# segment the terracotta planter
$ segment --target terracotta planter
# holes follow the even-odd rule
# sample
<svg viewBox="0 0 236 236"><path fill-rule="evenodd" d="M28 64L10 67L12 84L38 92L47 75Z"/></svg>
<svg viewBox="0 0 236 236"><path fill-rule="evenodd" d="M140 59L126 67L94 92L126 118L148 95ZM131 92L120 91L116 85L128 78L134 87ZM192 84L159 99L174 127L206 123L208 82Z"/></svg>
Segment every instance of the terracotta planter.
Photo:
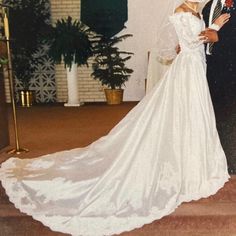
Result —
<svg viewBox="0 0 236 236"><path fill-rule="evenodd" d="M7 58L7 50L6 43L2 41L0 41L0 53L1 57Z"/></svg>
<svg viewBox="0 0 236 236"><path fill-rule="evenodd" d="M31 107L33 105L35 98L34 100L35 95L33 91L27 90L23 90L19 91L19 102L20 106L25 107Z"/></svg>
<svg viewBox="0 0 236 236"><path fill-rule="evenodd" d="M107 102L107 104L111 105L115 105L120 104L123 102L123 91L125 90L121 89L104 89Z"/></svg>

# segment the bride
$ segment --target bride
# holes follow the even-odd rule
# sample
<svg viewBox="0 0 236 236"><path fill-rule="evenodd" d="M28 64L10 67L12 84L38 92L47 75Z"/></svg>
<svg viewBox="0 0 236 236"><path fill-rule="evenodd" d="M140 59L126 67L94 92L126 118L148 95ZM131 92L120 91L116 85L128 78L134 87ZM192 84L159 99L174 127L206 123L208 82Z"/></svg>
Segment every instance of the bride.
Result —
<svg viewBox="0 0 236 236"><path fill-rule="evenodd" d="M206 197L216 193L229 178L225 155L222 149L216 128L215 119L206 78L206 68L204 50L204 39L198 35L204 30L204 22L196 10L201 0L188 0L180 5L170 19L177 33L181 50L162 79L126 117L105 136L86 147L43 156L35 159L25 159L11 158L1 165L0 174L1 181L11 202L23 212L42 222L53 230L77 236L99 236L116 234L138 228L173 212L181 203Z"/></svg>

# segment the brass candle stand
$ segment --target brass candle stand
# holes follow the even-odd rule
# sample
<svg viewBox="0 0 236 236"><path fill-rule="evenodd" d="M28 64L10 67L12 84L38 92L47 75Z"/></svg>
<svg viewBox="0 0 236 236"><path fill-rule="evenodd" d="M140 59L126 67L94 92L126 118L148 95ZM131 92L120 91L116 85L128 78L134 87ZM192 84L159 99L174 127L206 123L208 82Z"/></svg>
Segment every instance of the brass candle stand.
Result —
<svg viewBox="0 0 236 236"><path fill-rule="evenodd" d="M11 102L12 106L13 117L15 136L15 148L12 149L6 152L9 154L16 154L18 155L22 153L30 151L28 149L22 148L20 146L18 131L17 115L16 110L16 105L14 95L14 84L12 66L12 60L10 46L10 32L9 28L8 11L8 6L4 5L5 4L0 4L0 6L2 9L2 13L4 28L5 39L3 40L6 42L7 52L7 61L8 59L7 68L9 81L10 91Z"/></svg>

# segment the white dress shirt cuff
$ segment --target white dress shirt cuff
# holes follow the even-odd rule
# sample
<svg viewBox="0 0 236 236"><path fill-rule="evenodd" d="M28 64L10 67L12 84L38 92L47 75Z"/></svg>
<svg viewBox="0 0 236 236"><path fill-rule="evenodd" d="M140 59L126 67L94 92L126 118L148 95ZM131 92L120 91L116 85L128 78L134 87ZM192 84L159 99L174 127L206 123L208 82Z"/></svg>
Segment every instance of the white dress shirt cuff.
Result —
<svg viewBox="0 0 236 236"><path fill-rule="evenodd" d="M219 31L220 29L220 28L216 23L215 25L214 23L210 25L209 28L214 30Z"/></svg>

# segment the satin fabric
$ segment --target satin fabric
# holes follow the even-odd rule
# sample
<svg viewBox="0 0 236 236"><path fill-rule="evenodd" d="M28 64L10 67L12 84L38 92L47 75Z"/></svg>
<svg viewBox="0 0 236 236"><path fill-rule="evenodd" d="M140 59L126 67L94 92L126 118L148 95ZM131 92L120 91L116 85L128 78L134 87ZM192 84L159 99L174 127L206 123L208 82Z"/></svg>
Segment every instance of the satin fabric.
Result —
<svg viewBox="0 0 236 236"><path fill-rule="evenodd" d="M0 171L0 179L11 201L22 211L32 216L54 230L70 234L74 236L97 236L117 234L137 228L171 213L184 201L196 200L203 197L207 197L217 192L229 178L225 155L220 143L215 123L215 119L206 78L206 68L203 43L198 39L198 34L204 27L203 21L197 18L190 13L176 13L171 18L179 38L181 51L163 78L128 115L106 135L85 148L80 148L48 155L33 159L20 160L16 158L12 158L2 164Z"/></svg>

